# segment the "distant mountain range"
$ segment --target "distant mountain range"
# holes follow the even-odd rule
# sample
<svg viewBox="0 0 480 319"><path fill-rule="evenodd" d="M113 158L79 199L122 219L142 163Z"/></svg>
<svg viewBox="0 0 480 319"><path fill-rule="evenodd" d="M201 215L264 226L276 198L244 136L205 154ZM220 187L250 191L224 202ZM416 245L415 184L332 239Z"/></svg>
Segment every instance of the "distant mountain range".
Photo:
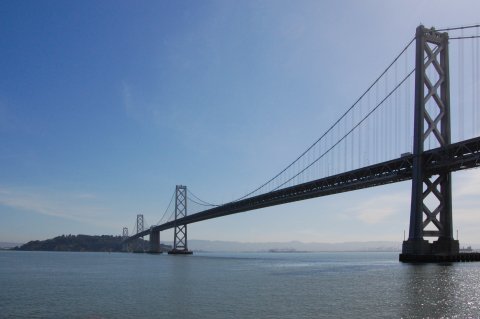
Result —
<svg viewBox="0 0 480 319"><path fill-rule="evenodd" d="M306 251L310 252L321 251L399 251L401 247L401 243L384 241L366 242L324 243L305 243L297 241L283 242L272 242L250 243L227 241L189 240L188 244L190 250L196 251L217 252L242 252L297 251ZM11 249L17 247L16 250L69 251L122 251L121 237L105 235L99 236L77 235L63 235L54 238L41 241L31 241L25 244L1 242L0 249ZM170 242L163 242L162 245L163 250L167 250L174 244ZM148 245L148 238L144 245Z"/></svg>
<svg viewBox="0 0 480 319"><path fill-rule="evenodd" d="M222 241L194 240L189 240L188 244L190 250L197 251L222 252L259 252L280 251L284 251L288 252L293 251L309 252L332 251L401 251L401 242L382 241L360 242L328 243L305 243L297 241L283 242L249 243Z"/></svg>
<svg viewBox="0 0 480 319"><path fill-rule="evenodd" d="M223 241L195 240L188 240L189 249L195 251L218 252L258 252L281 251L289 252L293 251L304 252L331 252L335 251L339 252L346 251L362 251L399 252L402 248L402 241L376 241L354 242L328 243L318 243L314 242L306 243L298 241L282 242L269 242L251 243ZM474 251L480 249L480 244L472 244L471 247Z"/></svg>

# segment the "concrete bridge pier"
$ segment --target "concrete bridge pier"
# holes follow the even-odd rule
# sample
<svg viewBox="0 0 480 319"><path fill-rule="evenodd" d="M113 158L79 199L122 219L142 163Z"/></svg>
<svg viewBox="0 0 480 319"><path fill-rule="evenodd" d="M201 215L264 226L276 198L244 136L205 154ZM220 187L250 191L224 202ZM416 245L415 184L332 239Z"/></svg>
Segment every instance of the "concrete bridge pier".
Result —
<svg viewBox="0 0 480 319"><path fill-rule="evenodd" d="M155 231L151 230L149 237L150 244L149 251L147 252L154 254L161 254L162 252L160 246L160 231Z"/></svg>

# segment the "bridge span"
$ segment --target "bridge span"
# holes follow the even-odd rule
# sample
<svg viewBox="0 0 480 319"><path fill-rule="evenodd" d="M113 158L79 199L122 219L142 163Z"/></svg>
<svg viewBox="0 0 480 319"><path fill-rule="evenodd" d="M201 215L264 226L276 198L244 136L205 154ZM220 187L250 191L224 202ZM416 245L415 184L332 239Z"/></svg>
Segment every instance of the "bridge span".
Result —
<svg viewBox="0 0 480 319"><path fill-rule="evenodd" d="M175 218L144 229L143 216L137 216L137 232L128 238L128 230L124 228L125 244L149 234L152 251L158 252L160 245L160 231L175 228L173 254L190 254L187 245L187 225L205 220L287 203L409 180L412 182L409 236L402 246L401 261L439 261L480 260L480 253L463 258L459 250L459 243L453 237L451 172L480 167L480 81L478 35L464 36L463 30L473 28L480 29L480 24L441 30L429 29L419 26L413 39L350 108L314 143L294 161L274 177L253 191L237 200L221 205L211 205L199 199L197 203L208 207L187 216L187 186L177 186L175 196ZM459 80L459 93L456 117L459 127L458 142L452 143L451 120L449 43L453 40L458 41L472 40L471 47L473 65L467 73L471 82L470 118L465 117L464 82ZM408 61L408 51L415 42L415 65L411 69L406 61L403 76L398 75L400 57ZM409 80L414 73L413 117L408 115L412 104L409 98ZM408 152L398 152L395 147L402 144L402 137L410 137L413 118L413 141L400 146ZM457 73L459 78L465 74L462 45L458 52L461 63ZM339 172L332 173L328 166L333 164L344 168ZM462 29L462 36L452 37L446 32ZM362 155L374 157L373 161L361 162ZM473 133L469 138L464 137L465 126ZM314 167L327 170L320 173L311 171ZM430 242L424 237L435 237L436 241ZM354 163L353 156L358 156L358 161ZM308 179L300 181L299 176ZM386 159L380 154L387 154Z"/></svg>
<svg viewBox="0 0 480 319"><path fill-rule="evenodd" d="M218 206L159 225L157 225L129 237L127 241L146 236L153 232L164 231L180 225L185 225L210 219L277 205L361 189L404 181L412 179L413 155L409 154L393 160L380 163L359 169L320 179L264 194ZM446 171L456 171L480 167L480 137L471 139L446 146L448 147L429 150L423 154L423 161L428 174L433 175Z"/></svg>

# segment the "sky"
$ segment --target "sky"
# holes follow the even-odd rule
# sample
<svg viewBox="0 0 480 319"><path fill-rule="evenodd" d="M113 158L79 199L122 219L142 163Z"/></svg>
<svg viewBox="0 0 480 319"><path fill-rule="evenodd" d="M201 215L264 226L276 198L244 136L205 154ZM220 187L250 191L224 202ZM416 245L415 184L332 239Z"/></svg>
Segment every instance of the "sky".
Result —
<svg viewBox="0 0 480 319"><path fill-rule="evenodd" d="M148 225L158 223L177 184L185 185L198 196L210 202L224 203L243 195L277 173L321 135L371 83L413 36L418 25L446 27L478 23L479 1L380 1L284 1L22 1L4 0L0 5L0 242L24 242L67 234L121 234L123 227L133 228L137 214L142 213ZM402 241L409 222L410 182L395 184L262 209L189 225L189 239L253 242L282 241L325 242L365 241ZM480 244L480 196L480 171L472 170L453 174L453 220L462 244ZM173 232L161 233L161 241L173 241Z"/></svg>

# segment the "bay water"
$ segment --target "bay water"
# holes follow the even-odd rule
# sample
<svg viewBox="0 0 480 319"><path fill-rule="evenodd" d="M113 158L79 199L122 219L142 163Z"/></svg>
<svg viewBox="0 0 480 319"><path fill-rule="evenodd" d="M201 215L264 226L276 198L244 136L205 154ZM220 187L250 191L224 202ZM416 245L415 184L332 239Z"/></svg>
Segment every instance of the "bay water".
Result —
<svg viewBox="0 0 480 319"><path fill-rule="evenodd" d="M120 253L33 252L1 251L0 256L0 318L183 318L366 318L480 318L480 263L424 264L403 264L398 262L398 253L363 252L347 253L197 253L192 256L179 256Z"/></svg>

